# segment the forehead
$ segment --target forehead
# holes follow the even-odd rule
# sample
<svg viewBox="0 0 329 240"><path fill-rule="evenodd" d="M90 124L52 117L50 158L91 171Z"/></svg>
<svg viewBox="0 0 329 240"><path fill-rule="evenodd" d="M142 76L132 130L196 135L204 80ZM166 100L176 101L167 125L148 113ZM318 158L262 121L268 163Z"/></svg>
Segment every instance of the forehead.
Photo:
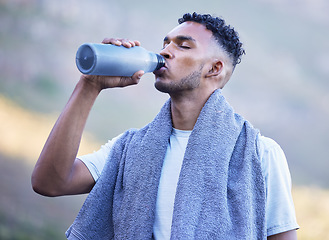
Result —
<svg viewBox="0 0 329 240"><path fill-rule="evenodd" d="M212 38L212 32L205 27L205 26L201 24L196 22L189 21L181 24L176 27L167 34L166 39L170 39L168 40L174 39L178 36L183 36L190 37L195 40L196 43L200 43L208 45Z"/></svg>

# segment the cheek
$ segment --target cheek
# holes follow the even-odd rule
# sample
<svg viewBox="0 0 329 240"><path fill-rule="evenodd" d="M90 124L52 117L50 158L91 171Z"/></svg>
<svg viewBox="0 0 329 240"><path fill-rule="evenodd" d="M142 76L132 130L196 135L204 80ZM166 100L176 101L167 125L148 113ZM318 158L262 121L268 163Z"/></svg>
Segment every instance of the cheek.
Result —
<svg viewBox="0 0 329 240"><path fill-rule="evenodd" d="M187 72L194 71L195 71L200 68L198 67L201 65L200 61L197 60L193 58L188 57L184 57L179 60L178 66L177 66L180 71L189 71Z"/></svg>
<svg viewBox="0 0 329 240"><path fill-rule="evenodd" d="M188 66L194 65L195 64L195 60L188 57L184 58L182 58L182 62L186 64Z"/></svg>

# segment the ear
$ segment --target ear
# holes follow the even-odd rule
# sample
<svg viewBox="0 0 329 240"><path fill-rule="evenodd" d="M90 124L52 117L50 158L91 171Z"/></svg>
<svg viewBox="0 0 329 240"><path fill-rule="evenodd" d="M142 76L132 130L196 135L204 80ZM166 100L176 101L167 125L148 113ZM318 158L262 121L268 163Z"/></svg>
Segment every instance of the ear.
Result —
<svg viewBox="0 0 329 240"><path fill-rule="evenodd" d="M206 77L215 77L219 75L222 71L224 67L224 62L220 60L216 59L212 62L212 63L211 67L207 74L206 73Z"/></svg>

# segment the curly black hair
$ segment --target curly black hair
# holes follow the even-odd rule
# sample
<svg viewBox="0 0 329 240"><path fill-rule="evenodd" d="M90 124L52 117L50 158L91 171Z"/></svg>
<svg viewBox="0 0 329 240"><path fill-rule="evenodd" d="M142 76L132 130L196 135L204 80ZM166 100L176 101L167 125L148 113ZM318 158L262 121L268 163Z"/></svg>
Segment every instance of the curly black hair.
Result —
<svg viewBox="0 0 329 240"><path fill-rule="evenodd" d="M242 48L242 44L239 39L238 33L231 26L226 24L224 19L218 17L214 17L209 14L204 14L202 15L195 12L193 14L187 13L183 15L183 17L178 20L179 24L189 21L197 22L205 26L207 29L212 31L214 37L218 43L226 52L232 60L233 66L234 67L241 62L241 57L246 51Z"/></svg>

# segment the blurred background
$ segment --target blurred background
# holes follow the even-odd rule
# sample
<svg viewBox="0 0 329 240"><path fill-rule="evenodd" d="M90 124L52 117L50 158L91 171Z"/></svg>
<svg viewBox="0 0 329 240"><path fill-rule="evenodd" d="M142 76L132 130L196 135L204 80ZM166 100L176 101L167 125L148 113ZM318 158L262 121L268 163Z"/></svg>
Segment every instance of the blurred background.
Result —
<svg viewBox="0 0 329 240"><path fill-rule="evenodd" d="M298 232L299 239L328 239L329 219L329 124L329 2L325 0L215 0L168 0L164 2L149 1L69 0L46 1L42 0L0 0L0 239L65 239L64 233L76 216L86 196L73 196L53 198L43 197L34 193L30 183L31 172L52 127L68 99L80 75L75 64L76 49L84 42L101 42L104 37L119 37L139 40L146 49L157 52L161 49L163 37L177 24L177 19L187 12L209 13L222 17L239 32L246 53L223 92L235 110L246 117L265 135L271 137L279 143L285 152L291 171L297 218L301 228ZM153 88L154 76L146 73L138 86L103 91L97 100L89 118L79 154L88 153L97 149L105 142L128 128L141 127L151 121L168 97Z"/></svg>

